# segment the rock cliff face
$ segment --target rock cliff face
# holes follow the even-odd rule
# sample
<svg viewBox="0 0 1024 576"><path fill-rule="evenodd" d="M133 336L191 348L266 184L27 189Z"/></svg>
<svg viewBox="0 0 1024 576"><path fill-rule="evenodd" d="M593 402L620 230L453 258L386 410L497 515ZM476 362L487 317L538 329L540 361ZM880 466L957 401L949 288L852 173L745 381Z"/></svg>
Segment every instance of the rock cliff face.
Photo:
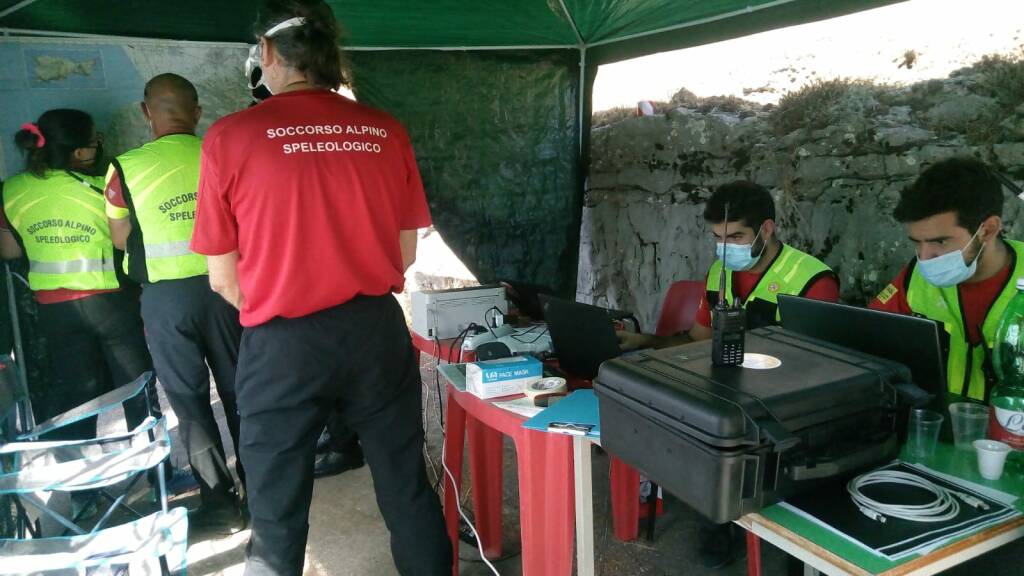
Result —
<svg viewBox="0 0 1024 576"><path fill-rule="evenodd" d="M839 274L843 300L860 304L878 292L914 254L901 227L890 217L900 191L926 166L953 155L973 155L991 163L1019 184L1024 180L1024 64L1012 58L991 58L942 79L905 87L886 87L842 80L818 83L784 97L777 106L763 107L734 100L700 101L682 91L660 115L627 119L593 129L592 158L583 218L577 296L579 300L634 311L646 329L653 329L666 290L674 280L702 279L712 260L714 247L702 218L703 205L714 187L735 179L746 179L768 186L776 200L780 238L823 259ZM1007 189L1004 219L1009 237L1024 237L1023 203Z"/></svg>

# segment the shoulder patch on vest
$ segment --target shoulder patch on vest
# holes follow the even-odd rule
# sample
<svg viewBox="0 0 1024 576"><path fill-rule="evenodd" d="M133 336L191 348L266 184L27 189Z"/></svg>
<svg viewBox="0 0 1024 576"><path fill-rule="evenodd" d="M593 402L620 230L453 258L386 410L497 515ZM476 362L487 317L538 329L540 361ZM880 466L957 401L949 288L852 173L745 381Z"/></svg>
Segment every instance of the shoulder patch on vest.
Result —
<svg viewBox="0 0 1024 576"><path fill-rule="evenodd" d="M887 304L898 292L898 288L894 285L890 283L877 295L876 299L883 304Z"/></svg>

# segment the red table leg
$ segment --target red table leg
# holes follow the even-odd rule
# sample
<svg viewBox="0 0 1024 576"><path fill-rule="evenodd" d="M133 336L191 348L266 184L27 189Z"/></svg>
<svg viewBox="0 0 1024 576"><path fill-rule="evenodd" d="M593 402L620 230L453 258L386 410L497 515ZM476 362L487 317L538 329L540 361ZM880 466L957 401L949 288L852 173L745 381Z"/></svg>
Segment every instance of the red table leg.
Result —
<svg viewBox="0 0 1024 576"><path fill-rule="evenodd" d="M458 536L459 518L457 503L460 493L466 422L466 413L463 407L449 395L447 401L447 415L444 452L442 457L446 466L451 472L456 485L452 486L452 480L445 473L444 482L444 514L447 531L453 547L453 560L452 575L458 576L459 562L459 540Z"/></svg>
<svg viewBox="0 0 1024 576"><path fill-rule="evenodd" d="M751 531L747 531L746 535L747 551L748 576L761 576L761 541L759 537Z"/></svg>
<svg viewBox="0 0 1024 576"><path fill-rule="evenodd" d="M484 555L488 558L499 558L502 554L503 443L503 434L483 424L474 417L468 416L467 429L469 444L470 474L475 524L482 542Z"/></svg>
<svg viewBox="0 0 1024 576"><path fill-rule="evenodd" d="M611 456L610 490L613 519L613 531L616 538L625 542L631 542L637 540L639 527L638 526L640 503L640 475L637 470L629 466L616 457Z"/></svg>
<svg viewBox="0 0 1024 576"><path fill-rule="evenodd" d="M572 573L574 550L574 493L571 437L522 429L515 437L519 475L520 508L523 576L568 576Z"/></svg>

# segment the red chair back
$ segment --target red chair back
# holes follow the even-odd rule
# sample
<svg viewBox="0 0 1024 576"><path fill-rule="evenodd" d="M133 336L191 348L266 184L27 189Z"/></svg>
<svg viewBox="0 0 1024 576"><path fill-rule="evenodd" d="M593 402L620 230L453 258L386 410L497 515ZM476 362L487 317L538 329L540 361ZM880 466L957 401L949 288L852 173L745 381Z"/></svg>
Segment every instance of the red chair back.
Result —
<svg viewBox="0 0 1024 576"><path fill-rule="evenodd" d="M703 281L686 280L673 283L665 296L655 334L664 337L688 331L693 327L701 298L705 290L705 285Z"/></svg>

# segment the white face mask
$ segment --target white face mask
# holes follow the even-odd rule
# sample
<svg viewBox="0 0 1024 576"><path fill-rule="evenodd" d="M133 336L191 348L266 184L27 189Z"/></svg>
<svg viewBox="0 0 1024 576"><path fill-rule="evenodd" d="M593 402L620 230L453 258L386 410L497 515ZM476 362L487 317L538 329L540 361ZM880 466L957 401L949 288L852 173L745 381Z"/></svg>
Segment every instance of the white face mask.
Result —
<svg viewBox="0 0 1024 576"><path fill-rule="evenodd" d="M925 280L936 287L950 287L961 283L972 277L977 269L977 264L984 247L984 243L978 253L969 265L965 261L964 251L972 244L980 231L980 227L963 248L925 260L923 260L918 256L917 266Z"/></svg>
<svg viewBox="0 0 1024 576"><path fill-rule="evenodd" d="M264 86L269 93L272 93L269 87L265 82L265 75L261 69L261 45L258 41L255 45L250 46L247 58L244 65L245 75L250 90L255 90L260 86ZM295 17L284 21L270 28L262 37L270 38L281 31L290 28L304 25L307 20L303 17Z"/></svg>

